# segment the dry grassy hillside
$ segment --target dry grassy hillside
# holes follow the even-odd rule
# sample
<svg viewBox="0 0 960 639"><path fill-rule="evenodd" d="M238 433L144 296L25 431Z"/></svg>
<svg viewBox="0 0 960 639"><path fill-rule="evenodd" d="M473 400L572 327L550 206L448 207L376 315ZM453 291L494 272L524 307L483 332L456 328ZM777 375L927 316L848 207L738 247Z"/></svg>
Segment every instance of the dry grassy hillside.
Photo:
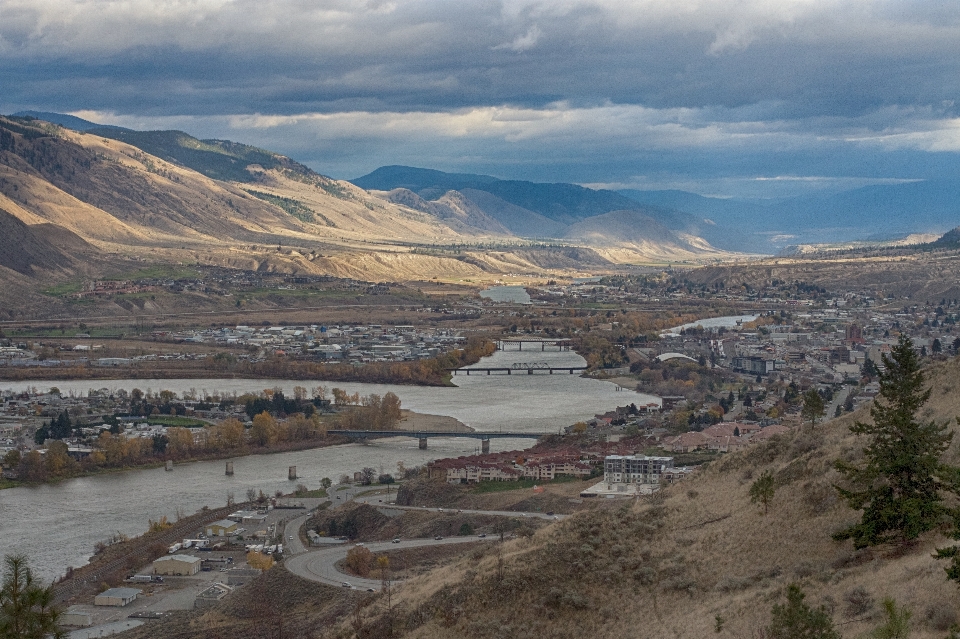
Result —
<svg viewBox="0 0 960 639"><path fill-rule="evenodd" d="M910 296L915 300L935 300L960 298L960 256L955 250L872 257L831 257L822 255L808 258L779 258L747 263L730 264L700 268L683 275L692 282L710 285L719 282L743 282L755 288L769 285L772 280L806 282L834 290L857 290L870 291L877 299L889 296Z"/></svg>
<svg viewBox="0 0 960 639"><path fill-rule="evenodd" d="M631 236L604 254L575 246L532 249L529 241L513 237L505 226L464 195L453 191L432 202L385 199L347 183L321 176L283 157L267 168L258 164L236 165L230 176L250 178L239 182L226 182L146 152L123 141L72 131L37 120L0 117L0 207L16 218L47 236L67 237L57 229L63 228L114 261L134 260L155 263L193 263L278 272L324 274L368 280L395 281L432 279L490 281L509 273L533 277L613 270L618 263L700 259L719 256L708 246L685 240L678 244L673 234L644 240ZM506 237L517 249L486 249L482 245L502 244ZM13 276L0 270L3 279Z"/></svg>
<svg viewBox="0 0 960 639"><path fill-rule="evenodd" d="M726 457L648 501L579 515L538 532L534 537L506 543L501 576L495 549L472 555L456 564L408 583L401 589L395 616L406 638L580 637L761 637L773 604L781 601L787 585L796 581L808 593L807 602L827 607L843 637L857 637L880 624L880 601L889 596L913 611L912 638L943 637L957 618L960 590L945 578L944 565L931 557L934 548L949 541L938 533L930 533L908 548L883 547L854 552L850 542L834 542L830 535L859 516L838 500L831 484L840 480L832 464L837 458L856 459L862 445L847 430L853 419L868 417L863 411ZM960 360L938 365L929 375L933 393L925 417L951 421L960 413ZM748 499L750 482L766 469L774 472L778 488L768 514ZM380 603L367 607L366 636L384 636L386 617ZM345 627L327 636L354 636ZM957 459L958 440L949 453ZM723 627L715 633L719 616Z"/></svg>

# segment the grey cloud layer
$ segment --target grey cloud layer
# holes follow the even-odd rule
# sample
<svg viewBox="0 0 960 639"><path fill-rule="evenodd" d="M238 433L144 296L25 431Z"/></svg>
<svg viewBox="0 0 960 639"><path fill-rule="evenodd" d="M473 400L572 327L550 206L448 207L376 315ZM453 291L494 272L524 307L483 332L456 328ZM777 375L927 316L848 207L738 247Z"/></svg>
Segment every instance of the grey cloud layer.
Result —
<svg viewBox="0 0 960 639"><path fill-rule="evenodd" d="M519 147L524 142L541 144L551 166L563 157L594 159L599 174L615 165L600 159L616 153L636 163L612 176L581 177L581 181L616 181L676 165L690 172L740 165L747 173L764 164L793 172L888 175L891 163L909 157L922 169L924 152L953 154L960 146L955 124L960 78L960 6L942 2L754 0L739 2L692 0L501 2L478 0L449 1L171 0L86 1L54 0L0 0L0 105L7 111L23 108L99 112L119 123L150 117L158 125L184 117L209 133L259 140L280 150L343 158L342 173L385 160L431 152L462 168L502 163L532 167L537 155Z"/></svg>
<svg viewBox="0 0 960 639"><path fill-rule="evenodd" d="M943 9L944 3L755 1L735 4L715 2L554 2L544 3L420 1L370 3L242 0L179 2L70 2L66 0L1 0L0 5L0 46L5 78L52 96L65 71L86 107L222 112L225 100L239 112L297 113L303 110L336 111L346 107L370 110L430 109L505 104L540 106L561 99L638 104L655 107L741 106L768 101L780 101L785 114L851 114L891 105L938 105L955 99L960 79L960 10ZM9 101L30 101L31 95L15 90Z"/></svg>

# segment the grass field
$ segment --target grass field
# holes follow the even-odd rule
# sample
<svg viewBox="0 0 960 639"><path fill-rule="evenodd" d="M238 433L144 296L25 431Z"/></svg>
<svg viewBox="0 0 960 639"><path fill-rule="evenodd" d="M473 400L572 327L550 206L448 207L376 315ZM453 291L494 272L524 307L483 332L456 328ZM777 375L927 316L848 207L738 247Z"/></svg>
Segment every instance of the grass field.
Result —
<svg viewBox="0 0 960 639"><path fill-rule="evenodd" d="M481 481L469 491L475 494L483 494L525 489L529 489L537 485L546 485L561 484L579 481L576 477L561 476L551 481L545 481L529 479L525 479L517 481Z"/></svg>

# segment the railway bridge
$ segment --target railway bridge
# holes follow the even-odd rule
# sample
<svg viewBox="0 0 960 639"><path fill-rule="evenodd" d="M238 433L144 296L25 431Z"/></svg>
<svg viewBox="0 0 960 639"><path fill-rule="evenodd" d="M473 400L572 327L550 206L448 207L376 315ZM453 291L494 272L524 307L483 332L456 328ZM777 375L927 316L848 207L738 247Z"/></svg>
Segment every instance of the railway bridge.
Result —
<svg viewBox="0 0 960 639"><path fill-rule="evenodd" d="M518 439L537 439L554 433L524 432L490 432L468 431L408 431L396 430L384 431L362 430L329 430L327 434L340 435L359 440L376 438L399 437L410 437L418 439L420 449L426 450L429 437L440 437L449 438L454 437L478 439L481 441L481 451L484 455L490 452L490 440L495 439L511 438Z"/></svg>

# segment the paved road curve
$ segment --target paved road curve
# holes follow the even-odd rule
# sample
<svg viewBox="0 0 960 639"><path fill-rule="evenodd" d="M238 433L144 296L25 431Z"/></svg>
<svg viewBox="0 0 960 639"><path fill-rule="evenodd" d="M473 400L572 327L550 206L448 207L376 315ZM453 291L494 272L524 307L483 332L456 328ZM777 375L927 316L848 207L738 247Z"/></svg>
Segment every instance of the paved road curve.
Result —
<svg viewBox="0 0 960 639"><path fill-rule="evenodd" d="M309 580L339 587L344 583L348 583L352 588L379 591L381 587L381 580L364 579L347 575L337 570L336 563L344 559L353 544L346 544L314 550L293 556L284 561L285 568L294 574ZM375 542L363 544L374 553L378 553L407 548L456 544L485 541L475 536L439 539L419 539L403 540L398 543L386 542Z"/></svg>

